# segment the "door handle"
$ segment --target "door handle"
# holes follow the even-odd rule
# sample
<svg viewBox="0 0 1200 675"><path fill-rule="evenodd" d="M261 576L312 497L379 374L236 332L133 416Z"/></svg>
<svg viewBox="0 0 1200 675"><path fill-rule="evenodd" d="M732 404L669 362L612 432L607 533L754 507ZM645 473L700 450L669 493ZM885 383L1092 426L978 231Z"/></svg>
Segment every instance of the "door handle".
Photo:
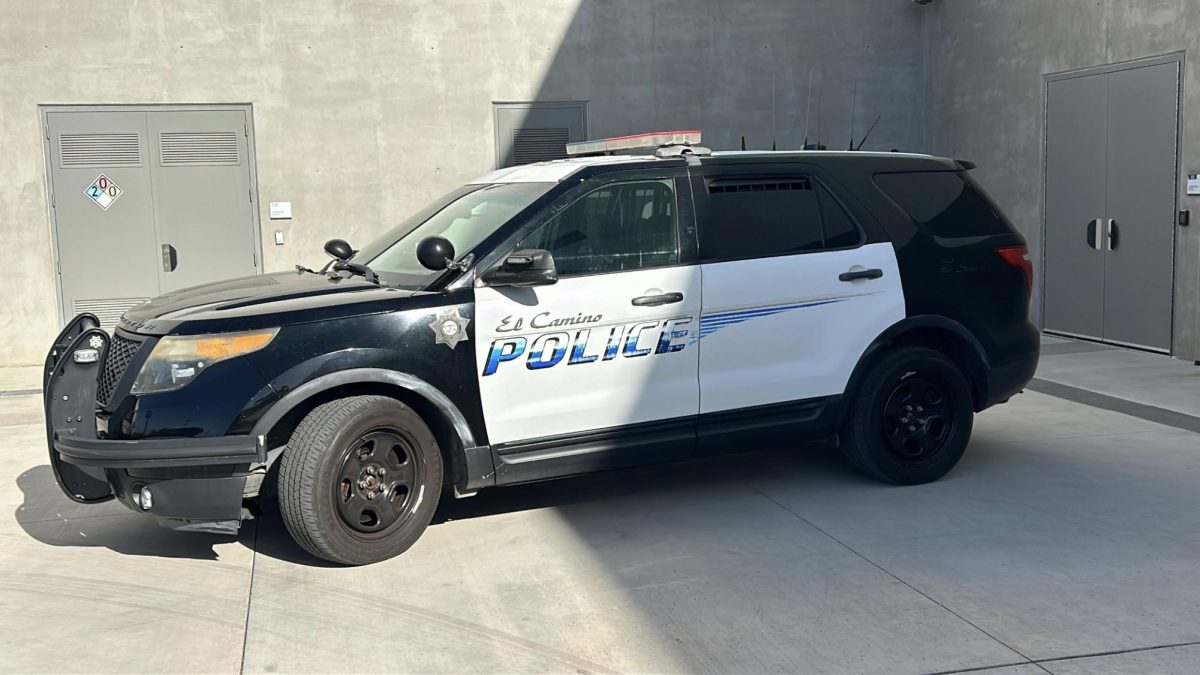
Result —
<svg viewBox="0 0 1200 675"><path fill-rule="evenodd" d="M177 251L171 244L163 244L162 246L163 272L173 272L177 267Z"/></svg>
<svg viewBox="0 0 1200 675"><path fill-rule="evenodd" d="M1106 235L1107 241L1107 249L1111 251L1115 249L1119 242L1119 229L1115 220L1111 218L1107 220L1107 231Z"/></svg>
<svg viewBox="0 0 1200 675"><path fill-rule="evenodd" d="M846 282L867 279L877 279L882 277L883 273L882 269L876 268L869 268L871 269L856 270L844 272L839 275L839 280Z"/></svg>
<svg viewBox="0 0 1200 675"><path fill-rule="evenodd" d="M1098 238L1099 232L1099 225L1101 218L1090 220L1087 226L1086 238L1088 246L1096 250L1102 250L1101 240Z"/></svg>
<svg viewBox="0 0 1200 675"><path fill-rule="evenodd" d="M640 296L632 299L632 305L637 306L656 306L681 302L685 298L682 292L671 292L661 294Z"/></svg>

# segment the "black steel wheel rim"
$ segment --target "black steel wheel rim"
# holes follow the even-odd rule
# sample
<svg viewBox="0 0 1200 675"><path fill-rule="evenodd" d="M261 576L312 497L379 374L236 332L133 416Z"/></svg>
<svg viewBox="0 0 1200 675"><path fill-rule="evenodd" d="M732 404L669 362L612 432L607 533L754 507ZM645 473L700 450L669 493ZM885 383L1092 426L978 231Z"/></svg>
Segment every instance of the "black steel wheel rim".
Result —
<svg viewBox="0 0 1200 675"><path fill-rule="evenodd" d="M907 465L921 465L934 461L948 446L956 425L954 407L945 385L936 379L923 374L912 373L903 378L896 384L885 403L883 418L883 435L891 452Z"/></svg>
<svg viewBox="0 0 1200 675"><path fill-rule="evenodd" d="M425 468L417 443L404 430L393 427L379 427L371 430L359 436L342 450L337 475L332 487L332 496L340 518L353 534L365 538L375 538L402 525L410 519L420 498Z"/></svg>

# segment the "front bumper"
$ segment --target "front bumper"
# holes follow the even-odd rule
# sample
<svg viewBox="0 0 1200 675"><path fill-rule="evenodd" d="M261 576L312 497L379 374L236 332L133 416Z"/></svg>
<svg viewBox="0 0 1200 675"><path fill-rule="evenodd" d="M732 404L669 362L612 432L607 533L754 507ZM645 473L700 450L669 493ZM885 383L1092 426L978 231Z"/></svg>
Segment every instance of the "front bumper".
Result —
<svg viewBox="0 0 1200 675"><path fill-rule="evenodd" d="M44 384L46 421L50 460L58 483L68 497L80 503L94 503L116 498L132 510L187 523L241 520L244 491L252 466L265 464L266 456L262 438L246 436L122 439L100 438L96 427L96 401L97 381L106 361L110 339L92 315L82 315L71 322L56 341L47 358ZM72 355L79 349L97 349L100 358L92 362L76 362Z"/></svg>

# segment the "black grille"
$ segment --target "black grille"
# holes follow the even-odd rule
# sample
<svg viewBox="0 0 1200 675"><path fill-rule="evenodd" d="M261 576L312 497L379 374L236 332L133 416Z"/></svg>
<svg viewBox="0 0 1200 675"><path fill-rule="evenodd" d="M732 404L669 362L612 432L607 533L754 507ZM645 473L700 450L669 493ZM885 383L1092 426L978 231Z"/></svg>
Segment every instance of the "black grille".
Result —
<svg viewBox="0 0 1200 675"><path fill-rule="evenodd" d="M110 348L98 381L97 394L97 403L107 407L117 385L124 375L132 360L142 343L116 334L111 341Z"/></svg>

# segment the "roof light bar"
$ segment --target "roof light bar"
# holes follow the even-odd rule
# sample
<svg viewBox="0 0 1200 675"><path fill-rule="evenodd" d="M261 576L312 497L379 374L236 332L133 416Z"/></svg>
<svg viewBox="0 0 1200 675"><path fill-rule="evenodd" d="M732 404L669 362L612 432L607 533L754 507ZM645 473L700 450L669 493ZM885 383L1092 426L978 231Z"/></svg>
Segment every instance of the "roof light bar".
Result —
<svg viewBox="0 0 1200 675"><path fill-rule="evenodd" d="M588 155L605 154L623 150L648 149L675 146L691 146L701 143L701 130L682 130L677 131L653 132L570 143L566 144L566 154L573 157Z"/></svg>

